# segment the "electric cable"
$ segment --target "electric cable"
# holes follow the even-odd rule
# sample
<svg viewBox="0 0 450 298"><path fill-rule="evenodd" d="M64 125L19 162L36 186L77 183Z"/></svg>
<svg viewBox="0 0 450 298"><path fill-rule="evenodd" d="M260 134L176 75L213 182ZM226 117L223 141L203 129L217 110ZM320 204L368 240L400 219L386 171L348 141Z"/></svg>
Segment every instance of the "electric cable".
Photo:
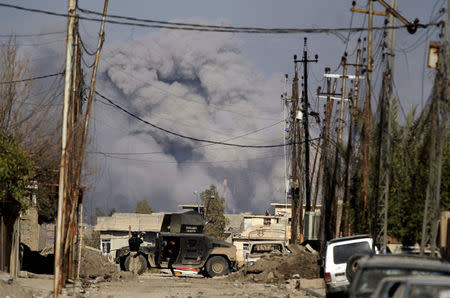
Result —
<svg viewBox="0 0 450 298"><path fill-rule="evenodd" d="M166 25L150 24L127 22L111 20L105 20L106 23L131 26L151 28L175 30L209 32L232 33L268 34L277 34L322 33L330 34L331 33L353 31L351 32L368 31L368 28L286 28L268 28L248 27L212 26L200 24L196 24L176 25L176 22L171 25ZM4 3L0 3L0 7L5 7L25 11L63 17L73 17L67 14L38 9L29 8L21 6L13 5ZM90 21L100 22L104 21L102 19L79 16L75 16L79 19ZM429 26L434 26L440 24L432 23L426 24L417 24L417 27L422 28L426 28ZM387 29L406 29L408 25L395 26L387 27ZM384 27L375 27L371 28L372 31L385 30L386 28ZM146 20L148 22L158 22L160 21Z"/></svg>
<svg viewBox="0 0 450 298"><path fill-rule="evenodd" d="M65 31L59 31L55 32L37 33L31 34L33 33L27 34L0 34L1 39L6 37L9 38L14 37L12 38L19 37L17 38L27 37L44 36L51 35L64 34L67 32Z"/></svg>
<svg viewBox="0 0 450 298"><path fill-rule="evenodd" d="M47 78L57 76L62 75L66 72L61 72L57 73L51 74L46 75L33 77L25 79L10 81L0 82L0 85L7 84L12 84L24 82L30 81Z"/></svg>
<svg viewBox="0 0 450 298"><path fill-rule="evenodd" d="M185 135L166 129L152 123L125 109L97 91L95 91L95 95L96 94L107 101L118 109L132 117L144 123L168 134L176 136L181 138L188 139L192 141L229 146L245 148L269 148L282 147L292 145L296 143L293 142L286 144L257 145L247 145L241 144L229 143L218 141L204 139ZM297 144L304 143L304 142L297 142ZM314 138L309 141L315 140Z"/></svg>

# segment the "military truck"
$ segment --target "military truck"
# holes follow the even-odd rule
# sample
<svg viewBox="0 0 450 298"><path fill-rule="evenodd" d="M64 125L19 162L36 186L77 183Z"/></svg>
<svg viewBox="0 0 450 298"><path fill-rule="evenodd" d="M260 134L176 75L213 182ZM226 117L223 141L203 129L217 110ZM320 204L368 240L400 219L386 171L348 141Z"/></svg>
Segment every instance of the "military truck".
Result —
<svg viewBox="0 0 450 298"><path fill-rule="evenodd" d="M203 234L204 224L203 216L195 212L188 212L179 214L165 214L160 232L155 232L147 238L153 238L149 245L143 246L139 246L136 250L135 245L131 245L132 249L128 246L120 249L116 252L116 262L120 264L122 270L135 272L141 275L148 268L166 268L171 267L176 268L199 269L203 275L211 277L224 275L230 272L236 266L236 248L232 244Z"/></svg>

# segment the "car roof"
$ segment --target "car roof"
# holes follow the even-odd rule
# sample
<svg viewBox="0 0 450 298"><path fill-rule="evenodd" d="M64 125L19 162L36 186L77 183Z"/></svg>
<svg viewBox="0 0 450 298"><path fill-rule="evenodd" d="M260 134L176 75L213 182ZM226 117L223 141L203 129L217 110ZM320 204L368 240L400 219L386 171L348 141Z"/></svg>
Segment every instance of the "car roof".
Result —
<svg viewBox="0 0 450 298"><path fill-rule="evenodd" d="M263 241L250 241L249 244L281 244L285 245L286 242L284 241L280 241L282 240L278 241L279 240L270 241L265 240Z"/></svg>
<svg viewBox="0 0 450 298"><path fill-rule="evenodd" d="M368 238L372 239L370 234L363 234L361 235L357 235L349 236L338 238L333 239L329 241L328 240L328 244L338 243L339 242L351 240L354 240Z"/></svg>
<svg viewBox="0 0 450 298"><path fill-rule="evenodd" d="M406 255L375 255L373 256L366 256L360 263L361 269L368 268L387 268L410 269L431 270L435 270L450 273L450 264L441 260L428 258L422 256Z"/></svg>

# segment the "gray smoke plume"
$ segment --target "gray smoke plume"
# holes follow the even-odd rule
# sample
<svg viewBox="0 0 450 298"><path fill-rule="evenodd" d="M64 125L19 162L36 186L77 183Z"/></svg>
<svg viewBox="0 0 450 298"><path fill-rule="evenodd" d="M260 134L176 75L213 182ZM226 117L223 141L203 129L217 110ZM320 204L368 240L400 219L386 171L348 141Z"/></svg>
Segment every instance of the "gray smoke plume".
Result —
<svg viewBox="0 0 450 298"><path fill-rule="evenodd" d="M283 87L282 76L264 77L239 51L240 44L233 35L161 31L127 44L115 44L104 51L96 90L145 120L178 133L198 138L244 144L266 145L283 143L282 105L279 98ZM283 148L259 149L240 148L194 142L159 131L132 118L120 111L100 102L107 103L97 96L94 119L97 142L95 150L107 153L151 153L136 155L98 155L99 181L92 197L99 205L124 211L133 211L137 200L147 199L156 210L179 210L177 204L196 203L195 190L201 191L214 183L225 198L229 212L251 211L262 212L269 207L269 202L284 201L284 165ZM247 134L264 127L269 127L255 133Z"/></svg>

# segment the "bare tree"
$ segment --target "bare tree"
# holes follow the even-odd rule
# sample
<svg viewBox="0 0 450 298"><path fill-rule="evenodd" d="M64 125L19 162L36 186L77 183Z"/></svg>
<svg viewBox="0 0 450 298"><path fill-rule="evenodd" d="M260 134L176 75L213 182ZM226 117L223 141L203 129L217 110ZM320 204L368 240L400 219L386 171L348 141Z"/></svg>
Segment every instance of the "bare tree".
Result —
<svg viewBox="0 0 450 298"><path fill-rule="evenodd" d="M36 80L32 78L30 55L21 53L14 37L5 42L0 44L0 96L0 132L17 140L30 155L35 169L35 177L33 177L45 191L39 193L38 206L45 220L50 220L55 215L52 211L56 194L52 194L51 186L57 182L57 173L60 148L59 144L61 105L56 102L62 93L63 80L61 76L57 76L51 79ZM43 73L51 71L43 69Z"/></svg>

